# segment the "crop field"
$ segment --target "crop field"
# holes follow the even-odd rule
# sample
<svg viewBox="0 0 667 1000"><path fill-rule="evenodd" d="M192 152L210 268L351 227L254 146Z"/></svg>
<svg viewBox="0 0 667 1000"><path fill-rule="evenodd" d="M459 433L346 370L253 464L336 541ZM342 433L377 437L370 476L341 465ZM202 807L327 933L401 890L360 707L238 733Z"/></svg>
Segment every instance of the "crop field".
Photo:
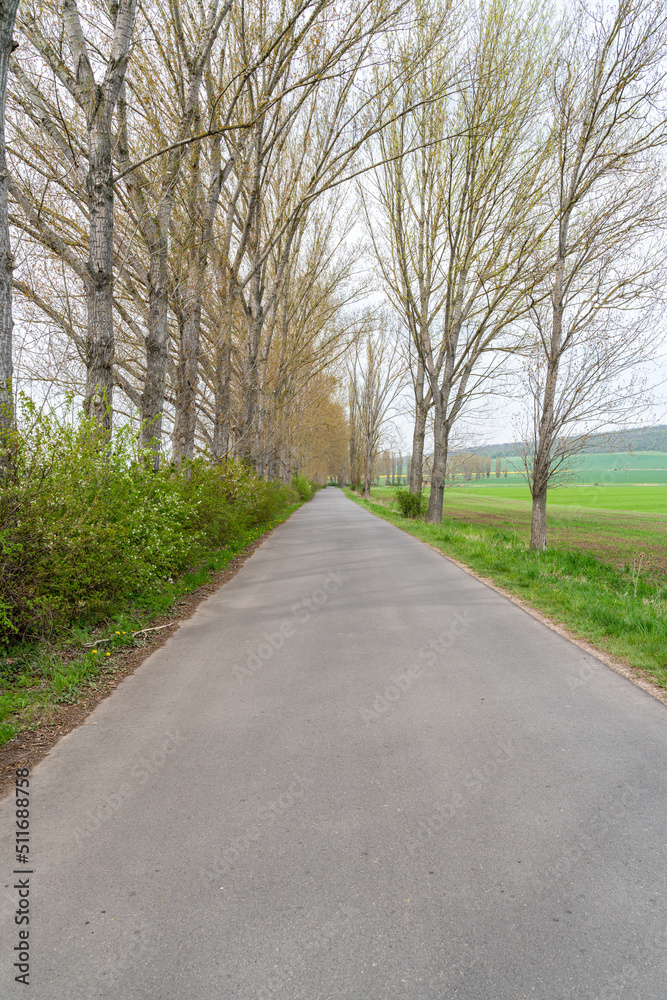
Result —
<svg viewBox="0 0 667 1000"><path fill-rule="evenodd" d="M550 491L548 509L548 545L560 548L587 552L623 571L636 571L659 580L667 577L667 485L661 486L578 486L557 488ZM445 493L444 518L471 524L486 525L511 531L527 543L530 535L531 504L527 487L472 486L466 482L465 486L449 488ZM392 505L393 489L385 487L372 489L372 496L388 505Z"/></svg>
<svg viewBox="0 0 667 1000"><path fill-rule="evenodd" d="M667 452L648 451L616 454L608 453L585 454L572 461L570 472L570 482L574 483L608 485L617 484L667 484ZM491 478L481 481L505 488L515 486L523 481L521 458L510 455L507 459L508 469L508 476L495 477L495 459L492 467ZM468 486L478 481L473 480Z"/></svg>
<svg viewBox="0 0 667 1000"><path fill-rule="evenodd" d="M667 515L667 484L663 485L626 485L622 486L600 485L563 486L551 488L548 495L548 506L563 506L625 511L634 511ZM446 495L447 502L458 495L470 497L480 496L489 497L497 497L500 501L516 500L530 503L530 494L527 486L500 487L494 485L473 487L469 483L448 491Z"/></svg>

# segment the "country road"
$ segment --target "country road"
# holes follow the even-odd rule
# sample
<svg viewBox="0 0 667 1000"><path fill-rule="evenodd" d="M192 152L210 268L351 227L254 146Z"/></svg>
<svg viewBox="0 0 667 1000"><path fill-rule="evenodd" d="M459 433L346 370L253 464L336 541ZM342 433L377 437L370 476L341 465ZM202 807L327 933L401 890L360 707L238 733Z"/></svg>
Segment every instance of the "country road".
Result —
<svg viewBox="0 0 667 1000"><path fill-rule="evenodd" d="M667 1000L667 713L660 703L411 536L364 511L335 489L325 489L272 534L245 566L46 758L31 775L30 987L14 982L14 948L17 944L13 797L2 800L2 1000L429 1000Z"/></svg>

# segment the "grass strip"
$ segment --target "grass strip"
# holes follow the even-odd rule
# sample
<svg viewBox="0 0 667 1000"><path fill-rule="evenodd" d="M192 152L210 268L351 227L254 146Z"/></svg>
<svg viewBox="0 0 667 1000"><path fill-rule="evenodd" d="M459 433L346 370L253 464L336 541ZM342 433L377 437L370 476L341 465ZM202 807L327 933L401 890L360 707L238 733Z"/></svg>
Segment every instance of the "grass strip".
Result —
<svg viewBox="0 0 667 1000"><path fill-rule="evenodd" d="M165 580L136 596L106 621L103 627L88 628L75 623L53 643L22 643L11 646L5 651L0 667L0 747L23 731L36 728L61 705L74 703L115 672L114 653L142 644L133 638L133 633L151 626L157 617L176 611L179 599L203 585L264 534L288 518L302 503L297 503L287 507L270 522L251 528L226 547L202 554L195 567L174 579ZM85 643L96 643L93 647L85 648Z"/></svg>
<svg viewBox="0 0 667 1000"><path fill-rule="evenodd" d="M598 559L588 552L573 549L549 548L544 552L530 550L517 532L488 525L474 524L445 517L440 525L405 519L389 502L365 501L348 489L345 494L356 503L423 541L441 550L551 617L600 649L624 660L643 671L662 687L667 689L667 583L630 572L625 572Z"/></svg>

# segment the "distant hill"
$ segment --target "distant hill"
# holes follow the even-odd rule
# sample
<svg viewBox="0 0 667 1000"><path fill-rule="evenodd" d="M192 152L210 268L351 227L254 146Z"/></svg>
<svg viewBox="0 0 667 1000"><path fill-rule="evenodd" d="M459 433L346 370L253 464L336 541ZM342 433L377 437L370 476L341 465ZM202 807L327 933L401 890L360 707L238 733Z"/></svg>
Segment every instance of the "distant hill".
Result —
<svg viewBox="0 0 667 1000"><path fill-rule="evenodd" d="M667 452L667 425L656 425L651 427L635 428L611 434L602 434L594 436L582 451L589 454L607 451L620 452L634 451L638 452L647 451ZM474 449L476 454L493 458L516 455L520 446L518 442L507 442L494 444Z"/></svg>

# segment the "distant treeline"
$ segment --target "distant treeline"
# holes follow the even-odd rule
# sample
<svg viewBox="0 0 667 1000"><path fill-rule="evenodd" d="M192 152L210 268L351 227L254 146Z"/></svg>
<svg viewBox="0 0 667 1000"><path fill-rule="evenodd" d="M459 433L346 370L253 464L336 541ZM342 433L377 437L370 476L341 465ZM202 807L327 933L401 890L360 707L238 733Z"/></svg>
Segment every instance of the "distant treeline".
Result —
<svg viewBox="0 0 667 1000"><path fill-rule="evenodd" d="M594 435L581 451L584 453L594 453L608 451L618 452L629 451L652 451L667 452L667 425L656 425L651 427L630 429L619 433ZM488 456L492 458L516 455L520 452L521 446L519 442L511 442L490 445L476 449L476 453L481 456Z"/></svg>

